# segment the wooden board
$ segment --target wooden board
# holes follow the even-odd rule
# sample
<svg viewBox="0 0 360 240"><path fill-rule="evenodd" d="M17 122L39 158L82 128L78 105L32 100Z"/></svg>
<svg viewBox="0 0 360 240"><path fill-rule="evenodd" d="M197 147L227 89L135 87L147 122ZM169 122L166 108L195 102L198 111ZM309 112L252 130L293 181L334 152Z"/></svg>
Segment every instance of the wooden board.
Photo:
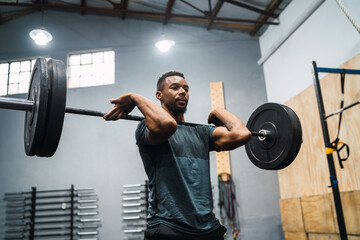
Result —
<svg viewBox="0 0 360 240"><path fill-rule="evenodd" d="M340 240L340 236L337 234L329 234L313 233L309 233L308 236L308 240ZM348 240L360 240L360 236L352 236L348 235Z"/></svg>
<svg viewBox="0 0 360 240"><path fill-rule="evenodd" d="M340 193L342 204L343 211L347 234L360 235L360 191L353 191L349 192L346 192ZM333 212L336 213L335 208L333 198L332 199Z"/></svg>
<svg viewBox="0 0 360 240"><path fill-rule="evenodd" d="M282 225L284 232L308 232L313 233L317 232L330 233L339 233L338 229L334 202L332 194L327 194L319 196L313 196L291 199L282 199L279 201L282 221ZM356 235L360 236L360 190L356 191L344 192L340 193L347 233L351 235Z"/></svg>
<svg viewBox="0 0 360 240"><path fill-rule="evenodd" d="M307 235L305 232L284 232L285 238L285 240L308 240Z"/></svg>
<svg viewBox="0 0 360 240"><path fill-rule="evenodd" d="M296 159L290 166L278 172L281 199L295 198L305 196L309 196L326 194L331 192L329 176L329 172L319 114L315 93L314 86L311 86L299 94L285 103L296 112L301 122L303 131L303 143ZM344 169L340 169L337 158L336 153L333 154L339 183L339 188L341 192L345 192L360 189L360 137L360 106L358 105L344 112L343 117L340 134L340 140L348 144L351 152L348 161L344 162ZM326 114L329 114L339 109L341 96L340 85L340 74L329 74L321 79L321 85ZM346 75L345 82L345 106L354 102L360 100L360 75ZM328 119L328 124L331 141L335 139L338 126L338 117L335 116ZM338 68L360 69L360 54L354 58ZM318 62L319 67L331 67L325 66Z"/></svg>
<svg viewBox="0 0 360 240"><path fill-rule="evenodd" d="M340 236L337 234L332 234L316 233L309 233L308 236L308 240L340 240Z"/></svg>
<svg viewBox="0 0 360 240"><path fill-rule="evenodd" d="M324 233L338 233L338 228L336 223L335 225L335 216L333 211L331 199L330 194L325 195L305 197L301 197L301 204L303 213L304 221L305 232Z"/></svg>
<svg viewBox="0 0 360 240"><path fill-rule="evenodd" d="M229 151L223 151L221 152L216 152L217 172L218 175L222 174L222 179L225 181L229 180L228 179L227 174L231 175L231 171L230 156ZM216 109L218 107L225 108L224 94L223 91L223 83L221 82L212 82L210 83L210 87L211 105L212 109Z"/></svg>
<svg viewBox="0 0 360 240"><path fill-rule="evenodd" d="M279 201L281 216L283 230L286 232L305 232L304 228L303 217L300 200L299 198L295 198L293 199L283 199Z"/></svg>

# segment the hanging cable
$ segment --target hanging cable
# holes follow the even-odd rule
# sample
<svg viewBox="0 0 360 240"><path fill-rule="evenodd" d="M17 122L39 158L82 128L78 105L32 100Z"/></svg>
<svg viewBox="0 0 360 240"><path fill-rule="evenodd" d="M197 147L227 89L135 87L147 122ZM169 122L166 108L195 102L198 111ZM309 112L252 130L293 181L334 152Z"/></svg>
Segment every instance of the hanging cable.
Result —
<svg viewBox="0 0 360 240"><path fill-rule="evenodd" d="M232 230L232 239L237 240L240 233L238 229L240 229L238 226L238 222L236 218L236 200L234 188L232 180L230 174L227 174L227 180L223 180L222 174L219 174L218 177L219 198L219 202L220 214L222 219L227 219L230 223Z"/></svg>

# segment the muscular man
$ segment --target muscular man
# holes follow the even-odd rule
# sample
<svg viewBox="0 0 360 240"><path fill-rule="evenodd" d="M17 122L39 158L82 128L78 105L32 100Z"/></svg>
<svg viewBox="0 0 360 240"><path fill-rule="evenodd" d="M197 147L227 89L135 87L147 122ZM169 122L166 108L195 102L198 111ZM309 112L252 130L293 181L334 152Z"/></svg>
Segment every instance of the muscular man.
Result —
<svg viewBox="0 0 360 240"><path fill-rule="evenodd" d="M249 141L251 134L242 121L227 110L220 108L214 110L209 114L208 122L217 126L192 126L178 125L177 122L183 122L189 98L189 87L183 74L179 72L172 71L164 74L158 79L156 97L160 102L162 107L138 94L131 93L125 94L110 101L116 106L104 116L104 120L118 120L124 115L129 114L136 106L144 116L144 120L139 123L136 132L136 140L146 173L149 179L149 186L148 227L145 233L145 240L223 240L226 228L220 225L213 212L213 199L210 178L209 151L214 150L218 151L235 149Z"/></svg>

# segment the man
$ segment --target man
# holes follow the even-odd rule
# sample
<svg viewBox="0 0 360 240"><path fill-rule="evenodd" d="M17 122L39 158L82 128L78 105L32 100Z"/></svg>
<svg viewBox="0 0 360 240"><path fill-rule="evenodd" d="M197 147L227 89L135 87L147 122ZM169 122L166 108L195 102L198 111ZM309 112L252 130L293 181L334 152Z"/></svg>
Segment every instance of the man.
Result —
<svg viewBox="0 0 360 240"><path fill-rule="evenodd" d="M140 122L136 131L136 138L139 151L143 161L144 167L149 179L149 188L148 227L145 233L145 240L223 240L226 228L220 225L213 212L213 202L210 178L209 151L214 150L218 151L235 149L249 141L251 134L242 121L233 114L222 108L215 109L209 114L208 122L218 126L192 126L178 125L177 122L184 122L184 116L189 98L189 87L183 74L179 72L171 71L162 75L158 80L156 98L161 102L161 107L140 95L132 93L125 94L110 101L116 106L104 116L104 120L116 120L129 113L137 106L144 116L144 121Z"/></svg>

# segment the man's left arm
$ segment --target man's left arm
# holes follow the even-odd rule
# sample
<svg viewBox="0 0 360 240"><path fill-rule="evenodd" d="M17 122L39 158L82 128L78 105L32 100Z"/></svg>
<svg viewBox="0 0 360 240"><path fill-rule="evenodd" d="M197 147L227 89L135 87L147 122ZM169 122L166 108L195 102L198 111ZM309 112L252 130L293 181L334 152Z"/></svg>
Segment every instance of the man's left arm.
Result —
<svg viewBox="0 0 360 240"><path fill-rule="evenodd" d="M214 131L212 135L212 139L214 143L215 149L217 151L232 150L247 143L251 137L251 133L240 119L230 112L222 108L217 108L209 114L208 121L210 123L212 123L218 126Z"/></svg>

